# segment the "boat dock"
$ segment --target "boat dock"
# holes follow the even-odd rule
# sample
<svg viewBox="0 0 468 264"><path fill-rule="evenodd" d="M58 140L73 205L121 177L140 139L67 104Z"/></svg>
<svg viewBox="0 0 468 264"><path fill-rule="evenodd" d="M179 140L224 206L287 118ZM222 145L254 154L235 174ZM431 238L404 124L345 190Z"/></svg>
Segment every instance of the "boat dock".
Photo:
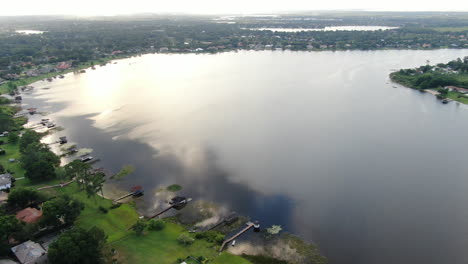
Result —
<svg viewBox="0 0 468 264"><path fill-rule="evenodd" d="M180 210L185 207L185 206L188 202L192 200L191 198L187 198L179 196L175 196L177 197L172 198L170 202L169 201L170 206L154 215L149 217L149 219L151 219L155 218L173 208L177 210Z"/></svg>
<svg viewBox="0 0 468 264"><path fill-rule="evenodd" d="M132 188L131 192L128 193L118 198L113 200L113 204L114 203L118 201L131 196L138 197L143 195L144 193L144 192L141 186L136 186Z"/></svg>
<svg viewBox="0 0 468 264"><path fill-rule="evenodd" d="M224 241L221 246L219 250L221 253L226 245L227 244L234 240L238 237L245 233L247 231L252 228L254 228L255 231L258 232L260 228L260 226L257 221L256 223L248 222L246 227L239 232L233 236Z"/></svg>
<svg viewBox="0 0 468 264"><path fill-rule="evenodd" d="M208 231L212 230L218 227L223 224L230 225L235 222L239 219L238 215L236 213L232 212L232 213L213 226L208 229Z"/></svg>

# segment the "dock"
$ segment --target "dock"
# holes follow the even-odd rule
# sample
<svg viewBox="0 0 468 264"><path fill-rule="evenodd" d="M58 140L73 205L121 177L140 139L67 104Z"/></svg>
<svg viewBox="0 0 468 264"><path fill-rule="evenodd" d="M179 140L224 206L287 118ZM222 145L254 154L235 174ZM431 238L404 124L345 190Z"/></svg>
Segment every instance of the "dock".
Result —
<svg viewBox="0 0 468 264"><path fill-rule="evenodd" d="M153 215L148 218L151 219L155 218L173 208L177 210L180 210L185 207L185 206L188 202L192 200L191 198L188 198L177 196L173 198L172 198L170 202L168 203L171 205L167 208Z"/></svg>
<svg viewBox="0 0 468 264"><path fill-rule="evenodd" d="M208 229L208 231L212 230L224 224L229 225L230 225L235 222L239 219L238 215L234 212L231 213L231 214L224 218L219 222L217 223L213 226Z"/></svg>
<svg viewBox="0 0 468 264"><path fill-rule="evenodd" d="M259 222L254 223L250 222L248 222L246 227L239 232L233 236L224 241L221 246L219 250L221 253L226 245L227 244L234 240L238 237L245 233L247 231L252 228L256 229L257 233L258 232L260 227L258 223Z"/></svg>
<svg viewBox="0 0 468 264"><path fill-rule="evenodd" d="M141 186L134 186L131 191L128 193L118 198L113 200L113 204L114 203L118 201L131 196L138 197L143 195L144 193L144 192Z"/></svg>

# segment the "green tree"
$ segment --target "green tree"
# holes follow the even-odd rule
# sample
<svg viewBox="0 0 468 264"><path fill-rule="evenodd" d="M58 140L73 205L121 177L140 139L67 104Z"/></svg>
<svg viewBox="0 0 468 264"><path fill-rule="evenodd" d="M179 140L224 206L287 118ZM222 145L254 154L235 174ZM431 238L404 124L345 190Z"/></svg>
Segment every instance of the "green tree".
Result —
<svg viewBox="0 0 468 264"><path fill-rule="evenodd" d="M78 177L83 177L84 174L89 174L92 168L90 164L82 162L79 160L73 160L73 161L64 166L65 172L65 173L69 179L80 178ZM80 184L80 182L77 183Z"/></svg>
<svg viewBox="0 0 468 264"><path fill-rule="evenodd" d="M75 227L64 233L54 242L49 246L48 257L51 264L79 264L83 263L90 264L98 264L104 262L102 250L106 240L106 237L104 233L101 229L95 227L88 231L84 229Z"/></svg>
<svg viewBox="0 0 468 264"><path fill-rule="evenodd" d="M43 208L43 215L42 222L49 225L58 226L62 224L62 223L66 225L71 224L74 222L84 208L84 204L80 201L74 199L67 195L62 195L44 203Z"/></svg>
<svg viewBox="0 0 468 264"><path fill-rule="evenodd" d="M16 144L18 142L19 138L18 134L14 132L10 132L8 136L8 142L14 144Z"/></svg>
<svg viewBox="0 0 468 264"><path fill-rule="evenodd" d="M16 218L15 216L11 215L2 215L4 216L0 216L0 253L1 255L8 254L9 252L10 246L8 242L8 238L9 236L21 231L23 226Z"/></svg>
<svg viewBox="0 0 468 264"><path fill-rule="evenodd" d="M24 134L22 136L19 141L19 148L21 153L23 153L27 150L25 149L32 144L41 142L40 141L40 137L41 138L40 134L32 130L26 130Z"/></svg>
<svg viewBox="0 0 468 264"><path fill-rule="evenodd" d="M60 163L59 157L49 150L49 148L43 144L38 143L27 146L21 157L22 166L26 170L25 177L29 178L30 180L37 181L55 178L56 177L55 170L54 166L58 166Z"/></svg>
<svg viewBox="0 0 468 264"><path fill-rule="evenodd" d="M155 231L159 231L165 228L165 224L163 220L159 219L151 219L148 223L148 229L151 230Z"/></svg>
<svg viewBox="0 0 468 264"><path fill-rule="evenodd" d="M88 196L88 197L96 195L96 193L101 192L101 195L103 195L102 190L103 192L103 186L105 182L105 174L102 172L98 172L90 175L90 178L85 181L85 190Z"/></svg>
<svg viewBox="0 0 468 264"><path fill-rule="evenodd" d="M35 202L42 202L44 199L43 195L42 195L38 192L32 189L28 188L13 188L9 194L7 202L9 206L23 208Z"/></svg>
<svg viewBox="0 0 468 264"><path fill-rule="evenodd" d="M144 230L146 227L146 222L144 220L140 219L132 226L132 228L135 232L138 235L142 235Z"/></svg>

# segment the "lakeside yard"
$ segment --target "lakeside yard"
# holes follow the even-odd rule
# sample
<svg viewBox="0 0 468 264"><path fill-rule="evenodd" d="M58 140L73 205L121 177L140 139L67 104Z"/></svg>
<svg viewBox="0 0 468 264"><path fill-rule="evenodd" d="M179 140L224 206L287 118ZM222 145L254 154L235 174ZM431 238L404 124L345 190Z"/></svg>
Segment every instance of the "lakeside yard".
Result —
<svg viewBox="0 0 468 264"><path fill-rule="evenodd" d="M202 256L210 260L214 264L247 264L252 263L240 257L225 252L218 254L219 246L203 240L196 240L190 245L182 245L176 240L181 234L188 233L184 227L176 223L166 222L165 229L158 231L152 231L146 230L143 235L138 235L132 230L127 230L138 221L139 215L132 204L123 204L113 209L111 200L103 198L97 195L90 197L84 192L79 189L76 182L62 188L51 188L40 191L51 197L66 193L84 203L85 207L76 221L75 226L89 229L95 226L101 229L106 233L108 246L116 249L119 263L162 263L172 264L177 263L177 259L184 259L189 256L197 257ZM57 184L64 181L59 179L35 183L24 177L24 171L19 162L9 163L10 158L19 159L20 155L18 143L14 144L8 143L1 146L7 154L0 156L0 163L13 173L14 177L23 179L17 180L14 188L25 187L36 189L40 187ZM109 211L105 214L100 208L105 208Z"/></svg>

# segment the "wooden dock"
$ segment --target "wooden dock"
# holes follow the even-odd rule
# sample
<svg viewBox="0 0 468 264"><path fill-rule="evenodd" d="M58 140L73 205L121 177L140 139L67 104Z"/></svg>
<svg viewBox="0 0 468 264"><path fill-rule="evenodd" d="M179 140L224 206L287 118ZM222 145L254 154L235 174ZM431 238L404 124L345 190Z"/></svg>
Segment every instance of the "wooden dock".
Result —
<svg viewBox="0 0 468 264"><path fill-rule="evenodd" d="M113 200L114 203L118 201L128 197L131 196L135 196L139 194L143 195L142 194L144 193L140 190L136 190L138 191L134 191L124 195L118 198Z"/></svg>
<svg viewBox="0 0 468 264"><path fill-rule="evenodd" d="M235 239L250 229L254 227L255 224L251 222L248 222L246 227L236 234L230 238L224 241L221 246L219 250L221 253L226 245L227 244Z"/></svg>
<svg viewBox="0 0 468 264"><path fill-rule="evenodd" d="M171 206L154 215L148 218L151 219L155 218L169 210L173 208L174 206L175 205L171 205Z"/></svg>

